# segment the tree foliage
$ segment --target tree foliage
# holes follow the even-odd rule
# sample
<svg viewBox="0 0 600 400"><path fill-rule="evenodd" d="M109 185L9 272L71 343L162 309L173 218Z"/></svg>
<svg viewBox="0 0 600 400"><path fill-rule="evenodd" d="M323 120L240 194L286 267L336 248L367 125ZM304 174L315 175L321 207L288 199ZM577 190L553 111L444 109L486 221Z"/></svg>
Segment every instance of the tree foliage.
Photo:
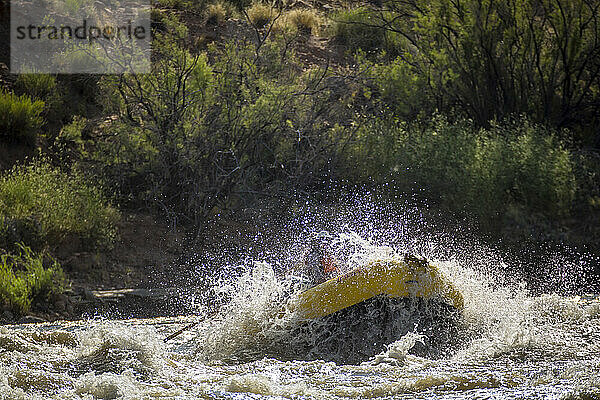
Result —
<svg viewBox="0 0 600 400"><path fill-rule="evenodd" d="M390 0L377 10L374 23L405 38L399 51L401 59L427 80L429 92L445 110L458 110L483 125L513 115L525 113L536 120L551 123L559 127L588 128L597 122L600 104L600 22L598 15L600 3L588 0L468 0L464 1L444 0L425 1L413 0Z"/></svg>
<svg viewBox="0 0 600 400"><path fill-rule="evenodd" d="M335 77L326 69L317 68L301 72L288 43L282 38L264 38L256 42L242 40L226 42L219 48L212 49L210 58L206 53L191 54L179 41L187 34L182 29L180 38L170 34L160 37L158 44L158 59L153 65L153 73L148 75L129 75L121 77L115 83L120 94L124 122L114 125L115 139L97 153L101 163L106 164L107 153L114 165L106 171L119 185L124 196L141 197L171 216L198 225L210 214L263 190L285 181L288 190L305 186L318 175L322 177L336 160L343 137L332 140L330 126L349 115L344 92L338 89L345 84L343 77Z"/></svg>

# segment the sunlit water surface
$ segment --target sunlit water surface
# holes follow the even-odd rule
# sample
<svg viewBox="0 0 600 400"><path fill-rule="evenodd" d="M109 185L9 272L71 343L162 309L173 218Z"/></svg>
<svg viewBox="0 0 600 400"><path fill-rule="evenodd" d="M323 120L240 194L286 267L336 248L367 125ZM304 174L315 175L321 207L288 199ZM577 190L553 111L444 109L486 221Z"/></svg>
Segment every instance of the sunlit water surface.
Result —
<svg viewBox="0 0 600 400"><path fill-rule="evenodd" d="M600 302L594 297L570 297L555 295L532 296L520 285L498 285L495 278L453 260L433 260L465 296L465 308L461 317L449 325L444 349L433 351L436 337L445 333L419 322L426 319L448 324L444 316L426 314L440 312L436 307L399 311L395 323L409 327L388 343L371 344L376 348L361 361L357 353L383 317L376 313L364 316L365 323L352 331L343 326L324 326L323 322L304 323L282 305L299 290L297 279L280 276L267 262L250 262L241 276L217 283L214 295L227 300L218 312L203 320L199 317L159 318L143 320L100 320L0 327L0 399L251 399L274 398L437 398L600 398ZM354 252L344 259L349 268L377 258L400 256L390 248L365 246ZM202 320L200 324L165 344L163 338L191 322ZM199 315L209 315L209 311L199 310ZM336 324L354 324L349 319ZM326 340L331 345L318 347Z"/></svg>

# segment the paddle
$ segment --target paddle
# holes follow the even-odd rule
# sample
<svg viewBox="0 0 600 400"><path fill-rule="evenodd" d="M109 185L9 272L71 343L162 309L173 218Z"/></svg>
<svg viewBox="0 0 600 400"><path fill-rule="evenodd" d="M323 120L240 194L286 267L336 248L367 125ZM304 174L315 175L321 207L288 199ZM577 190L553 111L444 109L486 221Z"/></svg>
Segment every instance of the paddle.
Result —
<svg viewBox="0 0 600 400"><path fill-rule="evenodd" d="M192 328L200 323L202 321L197 321L186 326L174 333L168 336L163 340L165 343L170 340L176 337L185 331Z"/></svg>
<svg viewBox="0 0 600 400"><path fill-rule="evenodd" d="M205 320L214 317L218 312L219 311L214 311L214 312L207 315L203 318L200 320L187 325L179 330L171 334L165 338L163 339L164 343L176 337L187 330L188 330L196 326Z"/></svg>

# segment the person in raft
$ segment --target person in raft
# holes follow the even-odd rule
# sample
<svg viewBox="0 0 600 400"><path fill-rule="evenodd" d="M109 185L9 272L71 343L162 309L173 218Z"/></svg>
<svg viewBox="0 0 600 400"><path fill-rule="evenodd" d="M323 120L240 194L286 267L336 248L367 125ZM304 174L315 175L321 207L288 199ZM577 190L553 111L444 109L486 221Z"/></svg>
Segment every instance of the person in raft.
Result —
<svg viewBox="0 0 600 400"><path fill-rule="evenodd" d="M315 236L310 240L308 249L303 256L302 269L302 273L308 280L311 286L315 286L324 282L332 278L338 274L339 270L339 262L333 257L327 240L328 236L326 233L322 232Z"/></svg>

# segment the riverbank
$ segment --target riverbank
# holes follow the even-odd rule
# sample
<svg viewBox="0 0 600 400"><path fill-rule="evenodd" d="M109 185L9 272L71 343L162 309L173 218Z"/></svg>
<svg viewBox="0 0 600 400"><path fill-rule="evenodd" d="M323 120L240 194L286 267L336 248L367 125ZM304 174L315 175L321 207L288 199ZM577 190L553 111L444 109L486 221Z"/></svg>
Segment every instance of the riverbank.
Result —
<svg viewBox="0 0 600 400"><path fill-rule="evenodd" d="M98 309L97 315L107 310L114 314L120 312L125 313L134 311L132 304L136 302L136 294L132 295L132 299L115 296L111 300L101 294L120 289L163 289L169 286L169 276L178 276L180 272L175 265L176 259L181 256L183 234L181 230L173 229L167 224L156 219L152 215L135 212L125 212L117 224L118 237L111 247L92 251L82 251L79 242L73 241L63 243L52 250L52 255L61 266L66 275L68 284L64 293L53 297L47 302L33 304L31 311L24 316L15 315L7 309L0 313L0 322L7 323L36 319L50 321L61 319L71 320L94 315L94 306ZM153 307L149 304L148 314L155 316L165 312L160 310L159 304ZM173 303L168 298L174 296L165 296L165 304ZM123 307L114 306L123 300ZM136 315L143 315L140 310Z"/></svg>

